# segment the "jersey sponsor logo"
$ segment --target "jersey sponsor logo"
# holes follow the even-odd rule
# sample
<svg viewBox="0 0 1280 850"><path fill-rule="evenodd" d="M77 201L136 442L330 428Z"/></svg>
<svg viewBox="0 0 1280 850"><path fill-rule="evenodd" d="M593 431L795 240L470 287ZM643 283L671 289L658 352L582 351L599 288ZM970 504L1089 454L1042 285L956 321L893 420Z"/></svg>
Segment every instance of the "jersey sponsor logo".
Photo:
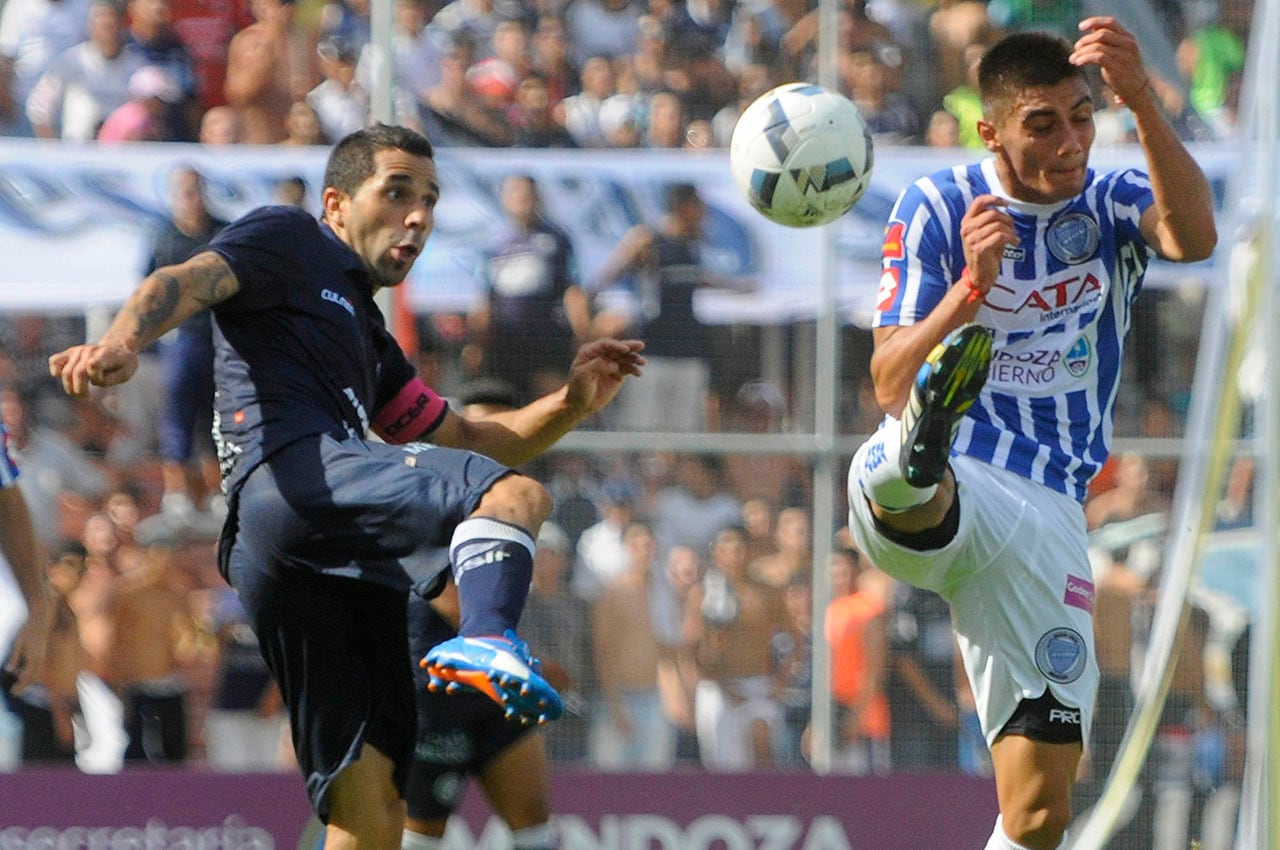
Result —
<svg viewBox="0 0 1280 850"><path fill-rule="evenodd" d="M1022 261L1025 257L1025 250L1019 246L1009 245L1005 245L1002 255L1004 259L1012 261Z"/></svg>
<svg viewBox="0 0 1280 850"><path fill-rule="evenodd" d="M321 294L322 300L337 304L353 316L355 315L355 309L353 304L346 298L339 293L329 289L322 289Z"/></svg>
<svg viewBox="0 0 1280 850"><path fill-rule="evenodd" d="M1059 627L1051 630L1042 635L1037 644L1035 654L1037 666L1044 675L1052 681L1065 684L1076 681L1084 671L1088 659L1085 642L1079 633L1069 627Z"/></svg>
<svg viewBox="0 0 1280 850"><path fill-rule="evenodd" d="M1087 336L1081 335L1072 345L1065 358L1065 368L1070 375L1077 378L1081 377L1087 373L1092 363L1092 347Z"/></svg>
<svg viewBox="0 0 1280 850"><path fill-rule="evenodd" d="M880 279L877 297L877 311L886 311L891 308L896 298L900 281L898 268L885 269Z"/></svg>
<svg viewBox="0 0 1280 850"><path fill-rule="evenodd" d="M1048 722L1053 723L1078 726L1081 725L1081 712L1078 710L1053 708L1048 713Z"/></svg>
<svg viewBox="0 0 1280 850"><path fill-rule="evenodd" d="M989 379L993 382L1031 387L1041 387L1051 384L1056 375L1056 368L1061 360L1060 352L1053 349L1036 349L1013 352L1006 350L999 350L993 353Z"/></svg>
<svg viewBox="0 0 1280 850"><path fill-rule="evenodd" d="M886 259L896 260L904 258L904 244L905 224L901 222L893 222L888 226L882 252L882 256Z"/></svg>
<svg viewBox="0 0 1280 850"><path fill-rule="evenodd" d="M715 813L702 815L686 823L676 818L658 814L622 812L607 808L597 819L574 814L558 814L555 821L561 847L576 850L627 850L631 848L653 848L657 850L715 850L720 847L735 850L851 850L853 845L841 821L829 815L805 816L770 814L731 815ZM472 833L465 819L450 820L448 845L456 850L499 850L510 845L510 832L495 814L478 834Z"/></svg>
<svg viewBox="0 0 1280 850"><path fill-rule="evenodd" d="M1056 321L1095 304L1101 297L1102 283L1093 273L1082 275L1074 275L1045 284L1024 294L998 281L988 292L984 302L986 306L999 312L1016 315L1033 312L1039 312L1039 322Z"/></svg>
<svg viewBox="0 0 1280 850"><path fill-rule="evenodd" d="M1076 607L1091 613L1094 607L1095 591L1093 583L1079 577L1068 575L1063 600L1065 604Z"/></svg>
<svg viewBox="0 0 1280 850"><path fill-rule="evenodd" d="M1061 217L1050 226L1046 234L1046 241L1051 254L1060 261L1067 264L1077 264L1085 261L1094 256L1100 243L1100 231L1097 222L1090 216L1081 212L1073 212Z"/></svg>

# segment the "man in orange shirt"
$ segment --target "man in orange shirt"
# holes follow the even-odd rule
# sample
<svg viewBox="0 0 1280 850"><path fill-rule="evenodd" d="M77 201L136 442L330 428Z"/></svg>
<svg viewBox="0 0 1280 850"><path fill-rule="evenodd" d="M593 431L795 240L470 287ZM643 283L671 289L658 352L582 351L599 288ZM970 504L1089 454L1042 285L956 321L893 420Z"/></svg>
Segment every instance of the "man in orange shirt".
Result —
<svg viewBox="0 0 1280 850"><path fill-rule="evenodd" d="M888 667L887 606L881 595L862 581L865 571L860 554L854 549L838 549L831 554L831 578L833 598L827 609L824 629L831 653L832 694L835 699L838 728L838 746L833 767L839 771L853 774L884 773L890 769L890 714L884 687Z"/></svg>

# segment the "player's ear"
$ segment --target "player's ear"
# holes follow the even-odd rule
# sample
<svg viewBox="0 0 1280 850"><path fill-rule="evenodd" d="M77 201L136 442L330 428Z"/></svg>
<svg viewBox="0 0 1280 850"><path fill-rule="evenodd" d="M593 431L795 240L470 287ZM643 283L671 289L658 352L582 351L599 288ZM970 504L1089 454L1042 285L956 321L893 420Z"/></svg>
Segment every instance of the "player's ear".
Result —
<svg viewBox="0 0 1280 850"><path fill-rule="evenodd" d="M345 222L344 207L345 193L334 187L325 187L322 194L323 218L331 227L343 227Z"/></svg>
<svg viewBox="0 0 1280 850"><path fill-rule="evenodd" d="M1002 146L997 137L995 126L990 122L984 119L980 119L977 123L977 127L979 135L986 149L994 153L1001 150Z"/></svg>

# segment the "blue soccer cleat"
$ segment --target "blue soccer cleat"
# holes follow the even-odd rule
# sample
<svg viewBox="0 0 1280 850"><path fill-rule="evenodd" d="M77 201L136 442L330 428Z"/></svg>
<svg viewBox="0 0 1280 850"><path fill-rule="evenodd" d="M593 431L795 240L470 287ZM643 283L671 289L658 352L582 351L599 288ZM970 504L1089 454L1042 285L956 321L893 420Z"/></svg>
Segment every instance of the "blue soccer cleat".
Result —
<svg viewBox="0 0 1280 850"><path fill-rule="evenodd" d="M507 719L526 725L533 723L542 724L562 716L565 707L560 696L541 675L541 665L529 652L527 645L509 628L502 637L455 637L432 648L419 664L430 674L429 690L452 693L466 687L484 694L504 708Z"/></svg>
<svg viewBox="0 0 1280 850"><path fill-rule="evenodd" d="M987 379L991 360L993 339L990 329L974 324L967 324L951 332L929 354L918 372L901 419L903 440L900 462L904 479L914 487L926 487L937 484L945 474L954 437L961 420L977 398Z"/></svg>

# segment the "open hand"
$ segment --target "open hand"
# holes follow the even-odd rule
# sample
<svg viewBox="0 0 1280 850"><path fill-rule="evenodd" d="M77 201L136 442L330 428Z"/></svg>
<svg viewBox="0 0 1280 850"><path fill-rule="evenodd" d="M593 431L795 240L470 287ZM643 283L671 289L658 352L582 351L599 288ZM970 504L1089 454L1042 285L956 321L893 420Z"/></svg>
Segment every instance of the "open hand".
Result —
<svg viewBox="0 0 1280 850"><path fill-rule="evenodd" d="M645 344L638 340L620 340L605 338L595 340L580 347L571 366L567 384L568 401L572 406L589 414L599 411L615 397L627 376L639 377L645 361L640 354Z"/></svg>
<svg viewBox="0 0 1280 850"><path fill-rule="evenodd" d="M1135 37L1112 17L1094 16L1080 21L1079 28L1084 34L1075 44L1069 61L1078 66L1095 65L1100 67L1103 79L1115 93L1118 103L1128 103L1142 95L1149 81Z"/></svg>

